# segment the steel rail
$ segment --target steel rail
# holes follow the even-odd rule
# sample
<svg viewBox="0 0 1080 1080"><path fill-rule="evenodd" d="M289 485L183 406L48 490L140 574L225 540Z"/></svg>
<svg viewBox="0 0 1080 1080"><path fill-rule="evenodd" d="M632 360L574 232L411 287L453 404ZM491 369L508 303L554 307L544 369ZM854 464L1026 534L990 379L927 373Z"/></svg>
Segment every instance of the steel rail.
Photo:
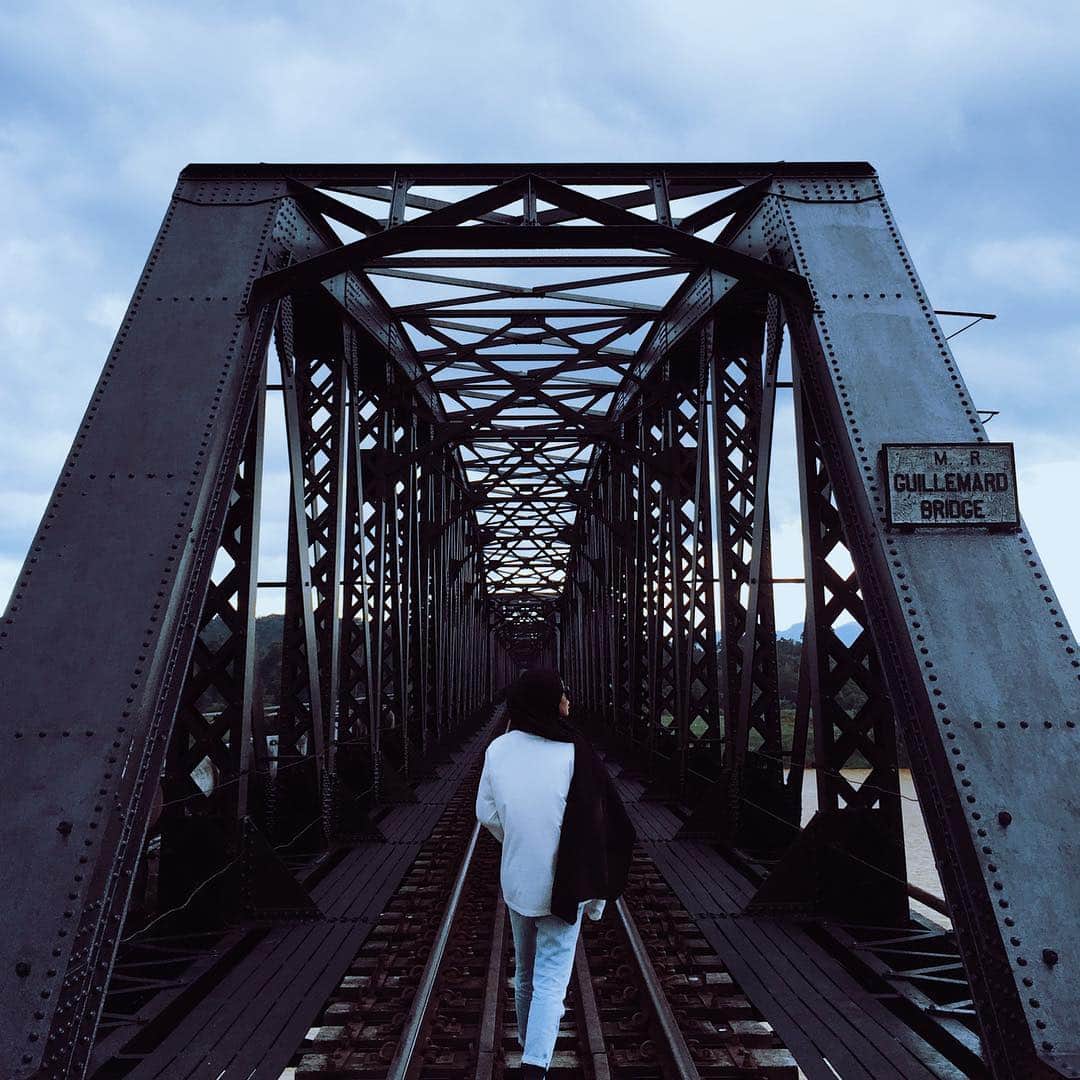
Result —
<svg viewBox="0 0 1080 1080"><path fill-rule="evenodd" d="M476 849L481 825L477 820L474 825L435 939L407 1016L405 1026L395 1052L394 1058L387 1075L387 1080L411 1080L421 1062L415 1055L426 1029L430 1023L434 989L441 969L452 928L456 918ZM508 720L506 730L510 730Z"/></svg>
<svg viewBox="0 0 1080 1080"><path fill-rule="evenodd" d="M624 900L619 897L615 905L632 952L641 972L642 981L666 1045L666 1050L676 1075L683 1080L700 1080L700 1074L669 1003L664 990L634 921Z"/></svg>
<svg viewBox="0 0 1080 1080"><path fill-rule="evenodd" d="M594 989L583 937L579 935L576 947L574 966L574 976L577 982L576 1008L579 1022L578 1042L588 1057L592 1067L592 1080L611 1080L612 1070L604 1037L602 1023Z"/></svg>
<svg viewBox="0 0 1080 1080"><path fill-rule="evenodd" d="M434 988L439 975L453 924L456 919L460 902L475 851L481 826L478 821L474 826L435 939L407 1017L405 1027L395 1053L394 1059L387 1075L387 1080L410 1080L421 1061L414 1059L426 1028L430 1022Z"/></svg>
<svg viewBox="0 0 1080 1080"><path fill-rule="evenodd" d="M386 1080L414 1080L422 1060L417 1053L431 1020L435 989L472 864L482 826L475 822L404 1027ZM700 1080L700 1074L626 903L620 898L614 903L664 1042L664 1052L679 1080ZM502 981L508 920L504 901L499 898L484 995L484 1008L478 1048L477 1080L488 1080L494 1073L500 1026L496 1023L503 989ZM579 1017L584 1021L584 1031L578 1039L596 1070L597 1080L608 1080L611 1071L583 939L578 936L573 972L577 981Z"/></svg>
<svg viewBox="0 0 1080 1080"><path fill-rule="evenodd" d="M508 924L509 920L505 902L500 893L496 906L495 920L483 1004L483 1012L479 1037L476 1080L493 1080L502 1026L501 1019L504 992L504 975Z"/></svg>

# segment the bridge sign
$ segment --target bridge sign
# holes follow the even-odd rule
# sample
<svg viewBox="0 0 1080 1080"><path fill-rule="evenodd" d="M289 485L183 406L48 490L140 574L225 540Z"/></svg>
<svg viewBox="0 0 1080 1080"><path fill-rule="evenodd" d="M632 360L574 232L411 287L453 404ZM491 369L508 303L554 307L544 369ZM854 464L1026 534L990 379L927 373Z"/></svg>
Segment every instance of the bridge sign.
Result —
<svg viewBox="0 0 1080 1080"><path fill-rule="evenodd" d="M958 526L1006 529L1019 527L1019 517L1013 443L954 443L882 444L881 457L887 484L887 519L890 527Z"/></svg>

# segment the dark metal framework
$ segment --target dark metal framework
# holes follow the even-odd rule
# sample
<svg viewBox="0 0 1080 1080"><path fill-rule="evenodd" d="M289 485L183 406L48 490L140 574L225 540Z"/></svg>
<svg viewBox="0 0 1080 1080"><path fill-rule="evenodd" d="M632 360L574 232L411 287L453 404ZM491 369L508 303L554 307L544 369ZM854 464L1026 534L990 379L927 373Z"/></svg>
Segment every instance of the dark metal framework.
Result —
<svg viewBox="0 0 1080 1080"><path fill-rule="evenodd" d="M895 738L900 730L913 767L991 1072L996 1076L1077 1075L1080 942L1069 844L1075 844L1076 648L1027 533L906 536L887 532L874 452L883 441L985 441L981 425L869 165L789 164L191 166L185 171L22 572L0 632L0 665L12 775L0 827L7 863L0 892L7 931L0 974L1 1072L14 1077L83 1075L124 1042L125 1014L165 1008L147 983L126 1000L113 965L121 940L163 925L189 943L206 929L318 914L292 872L313 854L379 834L371 818L430 771L442 748L525 663L560 664L584 720L624 745L650 780L647 796L693 803L686 827L772 866L753 905L901 928L908 921ZM808 604L797 710L785 727L778 693L768 492L777 390L794 391ZM266 395L282 394L291 487L283 636L268 688L256 662L255 609ZM819 814L799 830L804 766L816 767ZM792 380L779 380L785 336L790 340ZM865 761L870 773L857 783L843 770ZM859 634L847 643L836 628L852 620Z"/></svg>

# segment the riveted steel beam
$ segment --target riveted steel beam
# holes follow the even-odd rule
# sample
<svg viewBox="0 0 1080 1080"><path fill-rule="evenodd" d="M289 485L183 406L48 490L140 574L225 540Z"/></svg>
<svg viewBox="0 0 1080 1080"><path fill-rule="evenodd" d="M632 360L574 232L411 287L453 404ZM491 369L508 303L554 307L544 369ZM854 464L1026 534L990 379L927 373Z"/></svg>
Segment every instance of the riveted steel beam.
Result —
<svg viewBox="0 0 1080 1080"><path fill-rule="evenodd" d="M888 527L877 451L885 441L985 443L982 425L875 178L830 185L809 179L777 179L773 194L733 244L762 255L763 236L773 236L774 254L807 278L813 306L785 306L797 356L797 369L856 576L861 605L908 754L979 1019L987 1064L996 1078L1072 1074L1080 1060L1074 1017L1080 1007L1080 977L1060 959L1080 954L1080 928L1059 913L1080 903L1067 837L1078 832L1071 747L1077 730L1067 719L1078 705L1080 665L1067 624L1025 524L1014 532L964 531L905 533ZM870 741L887 753L888 729L860 717L834 724L837 752ZM838 657L842 672L856 674L859 658ZM826 583L831 593L843 584L835 578ZM1038 758L1037 783L1028 765Z"/></svg>
<svg viewBox="0 0 1080 1080"><path fill-rule="evenodd" d="M253 196L246 185L217 184L215 197L193 202L181 183L43 518L4 618L0 671L8 707L4 727L10 760L25 782L7 788L0 820L3 849L20 852L0 890L0 909L7 930L0 951L0 1073L12 1077L80 1075L86 1063L149 821L167 744L198 627L257 393L272 309L252 325L238 313L245 291L272 259L278 203Z"/></svg>
<svg viewBox="0 0 1080 1080"><path fill-rule="evenodd" d="M325 164L281 163L189 164L181 174L183 179L204 181L223 180L249 181L272 180L285 176L310 184L345 189L352 185L392 184L395 176L408 177L412 186L462 184L466 186L496 184L529 172L561 184L606 184L649 183L659 173L665 173L669 183L728 185L734 187L767 176L821 179L876 176L873 166L865 162L742 162L738 163L503 163Z"/></svg>

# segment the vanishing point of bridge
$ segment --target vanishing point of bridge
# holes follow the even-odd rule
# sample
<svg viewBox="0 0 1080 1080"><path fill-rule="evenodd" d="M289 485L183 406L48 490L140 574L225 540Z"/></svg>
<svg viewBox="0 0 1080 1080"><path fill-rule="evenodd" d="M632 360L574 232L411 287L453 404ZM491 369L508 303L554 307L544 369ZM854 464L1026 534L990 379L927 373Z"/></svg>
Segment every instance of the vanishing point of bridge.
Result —
<svg viewBox="0 0 1080 1080"><path fill-rule="evenodd" d="M574 694L574 714L603 750L638 829L634 868L624 900L583 933L552 1075L595 1077L1030 1078L1080 1076L1080 802L1077 785L1080 655L1017 506L1011 447L989 438L918 277L872 168L863 163L607 165L204 165L185 168L0 624L4 765L0 815L0 1077L53 1078L503 1077L517 1075L505 909L498 896L494 840L476 834L471 804L484 746L505 724L498 693L524 664L558 665ZM773 577L768 495L777 400L794 412L805 578ZM259 574L267 411L284 418L290 488L284 575ZM773 587L804 589L806 609L795 713L780 709ZM909 762L942 883L940 899L907 884L899 762ZM285 598L273 641L262 641L255 605L265 589ZM812 769L818 813L802 828L803 771Z"/></svg>

